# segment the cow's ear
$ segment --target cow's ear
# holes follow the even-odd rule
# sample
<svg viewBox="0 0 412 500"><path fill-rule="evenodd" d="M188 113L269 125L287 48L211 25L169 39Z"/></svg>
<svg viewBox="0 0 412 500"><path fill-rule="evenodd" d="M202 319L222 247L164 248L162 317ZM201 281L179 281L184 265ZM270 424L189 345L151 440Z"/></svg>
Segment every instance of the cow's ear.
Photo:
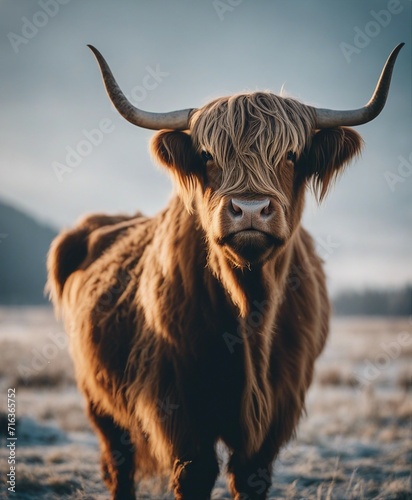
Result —
<svg viewBox="0 0 412 500"><path fill-rule="evenodd" d="M193 147L190 135L184 132L178 131L173 131L161 130L153 136L151 143L151 151L156 161L167 168L178 169L184 174L190 175L192 173L194 165L192 164L196 161L197 156Z"/></svg>
<svg viewBox="0 0 412 500"><path fill-rule="evenodd" d="M191 209L198 179L202 172L202 163L201 159L194 149L190 135L184 132L163 130L155 134L151 142L151 152L156 162L167 168L172 175L179 195L182 199L188 209Z"/></svg>
<svg viewBox="0 0 412 500"><path fill-rule="evenodd" d="M342 172L344 167L355 157L360 154L363 145L363 141L361 137L355 130L345 127L339 127L339 128L323 129L319 131L313 136L309 150L305 156L305 163L304 167L319 201L322 201L338 174Z"/></svg>

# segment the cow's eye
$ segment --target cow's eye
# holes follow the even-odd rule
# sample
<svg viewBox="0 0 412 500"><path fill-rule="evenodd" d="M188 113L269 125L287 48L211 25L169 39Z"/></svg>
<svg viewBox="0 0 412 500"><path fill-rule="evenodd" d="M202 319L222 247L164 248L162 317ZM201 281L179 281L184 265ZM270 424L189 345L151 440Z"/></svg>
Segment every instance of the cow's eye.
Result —
<svg viewBox="0 0 412 500"><path fill-rule="evenodd" d="M208 152L204 150L201 153L202 158L205 162L212 161L213 159L212 155Z"/></svg>
<svg viewBox="0 0 412 500"><path fill-rule="evenodd" d="M296 161L296 153L292 152L294 151L289 151L287 154L287 160L292 162L295 163Z"/></svg>

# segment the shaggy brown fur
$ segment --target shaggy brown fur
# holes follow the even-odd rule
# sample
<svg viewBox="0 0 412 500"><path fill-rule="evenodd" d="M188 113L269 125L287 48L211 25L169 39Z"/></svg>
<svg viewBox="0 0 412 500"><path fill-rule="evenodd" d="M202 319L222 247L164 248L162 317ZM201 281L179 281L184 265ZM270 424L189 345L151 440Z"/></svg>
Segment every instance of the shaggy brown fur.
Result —
<svg viewBox="0 0 412 500"><path fill-rule="evenodd" d="M321 199L340 168L361 150L361 138L352 129L340 128L315 132L311 113L303 104L266 93L253 93L219 99L195 112L191 122L191 133L160 131L151 144L156 159L173 173L179 196L173 197L166 209L153 218L92 216L84 219L72 230L64 232L53 242L49 257L49 289L56 308L61 311L68 331L78 383L88 402L90 417L101 439L103 476L115 499L134 499L134 474L157 474L171 471L171 485L177 499L209 499L218 471L215 444L221 439L231 452L228 468L230 486L234 499L265 499L271 480L271 466L280 448L293 435L304 406L306 392L311 382L314 362L323 347L328 331L329 305L321 263L314 250L312 239L300 225L306 185L311 181ZM254 221L253 230L239 231L239 213L233 210L233 200L267 200L268 207ZM297 269L305 274L298 287L291 286Z"/></svg>

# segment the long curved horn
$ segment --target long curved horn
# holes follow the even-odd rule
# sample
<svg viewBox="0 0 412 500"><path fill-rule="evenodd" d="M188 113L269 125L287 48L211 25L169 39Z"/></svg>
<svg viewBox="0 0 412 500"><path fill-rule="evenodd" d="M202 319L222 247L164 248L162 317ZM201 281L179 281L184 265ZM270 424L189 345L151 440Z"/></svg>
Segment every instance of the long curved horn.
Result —
<svg viewBox="0 0 412 500"><path fill-rule="evenodd" d="M95 56L99 65L104 83L108 96L119 113L128 121L137 126L154 130L166 129L179 130L184 130L189 128L189 119L190 113L194 110L188 109L175 111L164 113L154 113L141 110L131 104L120 89L107 63L100 52L92 45L88 45Z"/></svg>
<svg viewBox="0 0 412 500"><path fill-rule="evenodd" d="M334 110L313 108L316 114L316 128L320 129L325 128L330 128L340 126L354 126L363 124L369 122L379 115L385 105L389 89L392 73L396 59L404 43L399 43L394 49L388 58L383 69L373 95L367 104L362 108L351 110Z"/></svg>

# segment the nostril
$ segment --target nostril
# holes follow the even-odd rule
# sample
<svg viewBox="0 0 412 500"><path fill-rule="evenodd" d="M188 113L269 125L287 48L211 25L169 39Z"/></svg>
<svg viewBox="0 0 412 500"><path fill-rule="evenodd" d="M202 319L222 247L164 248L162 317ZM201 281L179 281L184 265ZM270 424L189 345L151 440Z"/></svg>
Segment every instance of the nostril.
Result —
<svg viewBox="0 0 412 500"><path fill-rule="evenodd" d="M265 201L265 205L261 210L260 214L263 216L270 216L273 211L273 209L270 200L266 200L268 201Z"/></svg>
<svg viewBox="0 0 412 500"><path fill-rule="evenodd" d="M231 199L229 205L229 209L232 214L238 217L240 217L243 215L243 211L239 204L233 199Z"/></svg>

